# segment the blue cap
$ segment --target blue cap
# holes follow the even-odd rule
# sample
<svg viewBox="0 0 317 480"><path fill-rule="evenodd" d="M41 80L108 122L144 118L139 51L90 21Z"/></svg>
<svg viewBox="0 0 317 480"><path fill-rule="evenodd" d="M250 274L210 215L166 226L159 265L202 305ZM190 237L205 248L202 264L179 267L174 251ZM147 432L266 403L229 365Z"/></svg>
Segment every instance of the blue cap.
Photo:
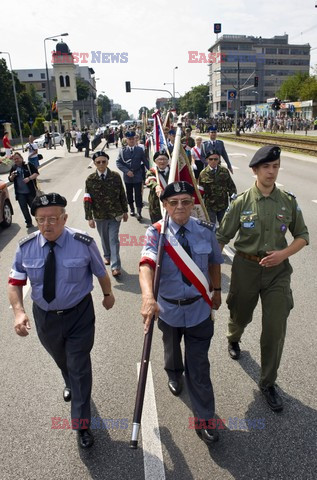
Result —
<svg viewBox="0 0 317 480"><path fill-rule="evenodd" d="M135 132L133 131L128 131L125 133L125 137L130 138L134 137L135 136Z"/></svg>
<svg viewBox="0 0 317 480"><path fill-rule="evenodd" d="M217 131L217 127L214 125L210 126L207 130L208 132L213 131Z"/></svg>
<svg viewBox="0 0 317 480"><path fill-rule="evenodd" d="M176 135L176 131L173 129L172 129L168 131L168 134L172 135Z"/></svg>

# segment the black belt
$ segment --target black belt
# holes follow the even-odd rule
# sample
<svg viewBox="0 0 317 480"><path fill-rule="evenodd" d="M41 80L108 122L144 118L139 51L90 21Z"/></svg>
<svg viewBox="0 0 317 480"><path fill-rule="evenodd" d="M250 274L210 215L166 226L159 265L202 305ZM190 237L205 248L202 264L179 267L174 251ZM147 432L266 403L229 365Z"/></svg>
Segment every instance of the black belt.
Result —
<svg viewBox="0 0 317 480"><path fill-rule="evenodd" d="M202 298L201 294L197 296L187 299L182 299L178 300L174 299L168 299L162 296L161 297L161 298L169 303L180 306L187 305L189 305L193 303Z"/></svg>
<svg viewBox="0 0 317 480"><path fill-rule="evenodd" d="M51 313L59 315L63 315L69 313L74 310L83 302L91 296L91 294L89 293L76 305L70 308L61 310L49 310L48 313Z"/></svg>

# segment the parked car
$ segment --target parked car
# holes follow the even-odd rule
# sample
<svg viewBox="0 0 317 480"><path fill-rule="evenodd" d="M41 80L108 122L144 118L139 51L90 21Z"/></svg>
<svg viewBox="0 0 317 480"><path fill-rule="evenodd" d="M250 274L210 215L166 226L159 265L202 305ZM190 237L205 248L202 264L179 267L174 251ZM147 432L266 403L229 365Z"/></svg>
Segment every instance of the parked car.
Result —
<svg viewBox="0 0 317 480"><path fill-rule="evenodd" d="M0 225L5 228L10 226L12 222L13 210L9 195L9 193L5 182L1 180L0 181Z"/></svg>
<svg viewBox="0 0 317 480"><path fill-rule="evenodd" d="M45 146L45 136L44 134L34 140L34 143L36 143L39 149L40 148L44 148ZM60 133L56 132L54 134L55 140L55 144L63 146L64 142L63 136ZM28 148L29 144L28 142L25 146L25 148ZM52 143L52 147L53 145L53 140L52 135L51 133Z"/></svg>

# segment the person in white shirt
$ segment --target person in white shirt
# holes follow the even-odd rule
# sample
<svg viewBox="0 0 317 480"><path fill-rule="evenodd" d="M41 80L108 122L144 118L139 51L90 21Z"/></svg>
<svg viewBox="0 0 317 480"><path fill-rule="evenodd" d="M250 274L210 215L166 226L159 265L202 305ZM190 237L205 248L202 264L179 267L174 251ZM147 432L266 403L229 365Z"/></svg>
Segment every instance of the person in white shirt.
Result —
<svg viewBox="0 0 317 480"><path fill-rule="evenodd" d="M39 167L38 152L38 145L34 142L34 138L31 134L29 137L29 143L26 149L28 150L28 163L30 163L34 165L34 166L38 168Z"/></svg>
<svg viewBox="0 0 317 480"><path fill-rule="evenodd" d="M204 169L205 165L201 158L201 148L202 140L203 140L201 136L197 136L195 140L196 145L191 150L192 165L193 167L195 178L198 179L200 172Z"/></svg>

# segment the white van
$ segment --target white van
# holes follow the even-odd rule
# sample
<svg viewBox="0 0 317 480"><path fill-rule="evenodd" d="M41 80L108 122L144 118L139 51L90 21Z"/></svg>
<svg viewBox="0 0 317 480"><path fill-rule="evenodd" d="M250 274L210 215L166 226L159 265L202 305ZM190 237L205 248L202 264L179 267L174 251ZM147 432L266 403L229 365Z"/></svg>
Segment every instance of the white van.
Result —
<svg viewBox="0 0 317 480"><path fill-rule="evenodd" d="M117 120L114 120L110 121L110 127L119 127L119 122Z"/></svg>

